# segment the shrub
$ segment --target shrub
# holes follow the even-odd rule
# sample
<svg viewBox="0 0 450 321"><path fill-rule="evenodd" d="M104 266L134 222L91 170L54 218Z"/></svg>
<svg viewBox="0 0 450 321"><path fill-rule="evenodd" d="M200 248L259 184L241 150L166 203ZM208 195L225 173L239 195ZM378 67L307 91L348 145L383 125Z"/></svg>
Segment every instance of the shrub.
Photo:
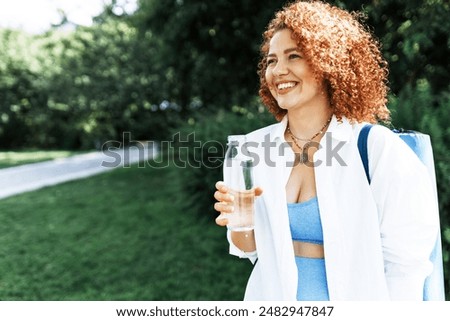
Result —
<svg viewBox="0 0 450 321"><path fill-rule="evenodd" d="M218 214L213 209L214 200L213 195L215 188L215 182L222 179L222 166L226 145L227 136L231 134L244 134L274 122L273 117L262 108L252 110L233 106L232 111L220 110L215 114L199 116L191 119L173 132L171 146L166 145L165 151L166 159L172 163L171 180L170 184L176 186L178 200L188 212L202 216L208 215L214 217Z"/></svg>

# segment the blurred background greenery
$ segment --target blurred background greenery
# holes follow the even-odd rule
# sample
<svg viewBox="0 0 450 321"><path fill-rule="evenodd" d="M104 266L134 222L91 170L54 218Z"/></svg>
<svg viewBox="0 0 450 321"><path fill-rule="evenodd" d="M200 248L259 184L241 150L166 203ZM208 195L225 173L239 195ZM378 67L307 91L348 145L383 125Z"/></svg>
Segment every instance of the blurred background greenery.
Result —
<svg viewBox="0 0 450 321"><path fill-rule="evenodd" d="M222 156L227 133L243 133L274 122L257 98L258 80L256 73L262 32L275 11L287 2L280 0L207 1L189 0L140 0L135 13L117 15L115 0L96 17L94 25L67 31L64 20L44 34L34 35L17 30L0 29L0 150L11 151L35 149L80 151L100 148L108 140L122 140L122 132L131 132L134 140L171 141L176 133L185 138L189 148L181 149L181 155L170 154L174 150L163 150L163 157L175 157L194 160L194 139L206 145L199 168L172 166L164 169L146 168L122 170L115 174L105 174L111 183L86 180L0 201L6 233L8 247L3 247L2 280L0 284L1 299L129 299L133 300L212 299L241 300L249 265L227 256L224 235L214 225L213 184L221 175L221 168L210 159ZM365 12L372 31L382 41L384 54L390 64L390 84L389 107L392 111L393 126L417 130L431 135L433 145L439 196L446 276L450 275L449 257L450 243L450 126L449 55L450 6L447 0L348 0L330 2L347 9ZM116 204L114 213L130 218L151 215L160 219L130 220L141 228L116 231L111 227L113 235L88 239L98 245L95 251L89 245L73 252L72 265L66 249L78 247L81 233L89 233L88 217L104 215L116 199L143 203L122 209ZM113 244L124 237L124 233L139 233L136 239L123 241L143 250L116 254L130 256L119 262L112 255L98 256L102 245ZM55 226L73 238L60 248L61 255L50 259L46 235L54 233ZM42 263L42 269L31 269L35 274L27 279L26 269L11 276L17 263L32 266L43 257L52 261ZM164 229L180 235L183 246L166 248ZM216 276L240 268L244 275L240 280L222 280ZM73 198L79 197L86 203L76 206L64 198L61 188L68 188ZM16 217L24 238L17 238L8 215ZM34 237L41 242L33 256L27 248ZM38 199L40 211L32 216L37 222L28 217ZM85 193L86 186L97 183L104 187ZM85 226L81 232L71 227L72 221ZM49 224L40 229L32 228L43 220ZM121 182L124 187L114 189L113 178ZM154 288L145 290L149 278L154 280ZM126 271L135 276L131 283L126 282ZM119 219L111 224L123 227L123 220ZM446 278L447 294L450 290L450 280ZM78 255L86 259L85 266L78 259ZM177 216L190 218L179 223ZM133 192L123 196L123 188ZM185 255L191 250L195 260ZM110 282L119 282L120 286L112 287ZM135 290L126 292L127 285Z"/></svg>

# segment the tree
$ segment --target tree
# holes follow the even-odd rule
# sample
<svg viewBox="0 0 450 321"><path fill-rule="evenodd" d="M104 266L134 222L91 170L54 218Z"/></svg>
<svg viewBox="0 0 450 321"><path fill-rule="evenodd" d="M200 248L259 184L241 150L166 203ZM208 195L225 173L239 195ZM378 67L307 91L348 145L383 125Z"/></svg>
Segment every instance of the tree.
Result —
<svg viewBox="0 0 450 321"><path fill-rule="evenodd" d="M151 33L147 34L145 46L136 38L136 30L121 19L110 17L103 19L101 24L86 28L78 28L75 32L55 41L51 41L45 46L52 54L53 62L57 61L59 68L51 77L50 91L53 105L66 106L71 112L71 122L81 134L81 145L85 147L101 146L105 141L121 139L124 132L133 132L133 139L161 139L165 132L164 127L171 119L167 119L168 113L162 113L158 105L163 100L159 94L160 78L155 67L158 63L151 60L151 54L154 49Z"/></svg>
<svg viewBox="0 0 450 321"><path fill-rule="evenodd" d="M245 105L255 96L258 86L256 71L259 55L259 44L261 40L261 32L276 8L281 7L283 1L260 1L256 0L232 1L222 0L218 1L174 0L163 1L140 1L140 6L135 18L135 24L142 35L150 31L160 39L161 47L156 60L161 61L166 71L163 81L167 84L163 91L167 98L180 106L183 114L188 114L190 109L200 106L206 106L211 109L219 107L230 107L234 105Z"/></svg>
<svg viewBox="0 0 450 321"><path fill-rule="evenodd" d="M36 59L36 47L33 38L23 32L8 30L0 30L0 46L2 49L0 52L0 148L16 148L28 144L36 144L42 137L36 135L39 129L39 123L45 120L47 116L44 108L47 98L46 92L42 90L42 85L39 75L39 65Z"/></svg>

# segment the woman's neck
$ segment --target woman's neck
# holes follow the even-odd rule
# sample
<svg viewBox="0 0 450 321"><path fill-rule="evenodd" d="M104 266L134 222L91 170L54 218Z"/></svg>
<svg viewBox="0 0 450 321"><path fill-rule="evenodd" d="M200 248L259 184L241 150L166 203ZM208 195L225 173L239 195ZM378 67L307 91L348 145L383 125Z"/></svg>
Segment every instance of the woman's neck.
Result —
<svg viewBox="0 0 450 321"><path fill-rule="evenodd" d="M288 124L290 131L294 136L306 139L309 139L321 130L330 118L332 114L332 109L327 106L321 107L298 110L288 112L288 118L289 124Z"/></svg>

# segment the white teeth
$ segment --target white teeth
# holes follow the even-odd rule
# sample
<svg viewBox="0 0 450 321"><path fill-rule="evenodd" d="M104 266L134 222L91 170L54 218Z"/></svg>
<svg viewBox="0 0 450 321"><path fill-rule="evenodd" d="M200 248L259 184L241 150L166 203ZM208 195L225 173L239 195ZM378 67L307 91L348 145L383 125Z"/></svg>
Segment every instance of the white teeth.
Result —
<svg viewBox="0 0 450 321"><path fill-rule="evenodd" d="M297 84L294 82L288 82L286 83L282 83L278 84L277 88L280 90L290 88L295 86Z"/></svg>

